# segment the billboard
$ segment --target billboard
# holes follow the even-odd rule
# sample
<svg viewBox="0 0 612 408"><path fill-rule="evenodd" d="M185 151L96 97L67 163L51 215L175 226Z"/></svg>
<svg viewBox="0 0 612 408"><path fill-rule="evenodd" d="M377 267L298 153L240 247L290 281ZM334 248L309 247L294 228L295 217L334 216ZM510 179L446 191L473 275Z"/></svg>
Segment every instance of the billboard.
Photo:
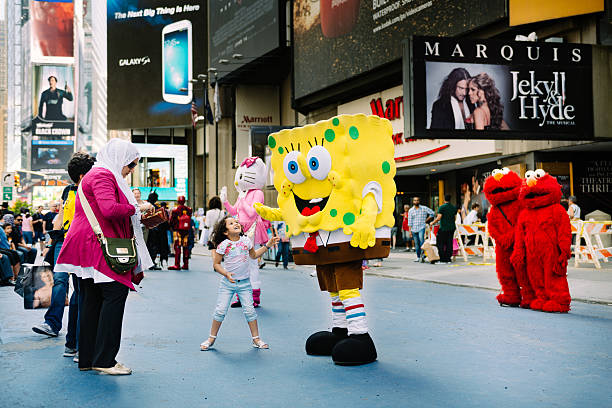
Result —
<svg viewBox="0 0 612 408"><path fill-rule="evenodd" d="M411 92L413 114L412 121L414 136L419 138L544 139L584 140L593 138L592 75L591 46L576 44L544 43L459 39L428 37L414 37L412 44L412 81L403 84L413 87Z"/></svg>
<svg viewBox="0 0 612 408"><path fill-rule="evenodd" d="M206 12L202 0L125 0L109 0L107 5L108 73L108 129L147 128L165 126L188 126L191 122L190 110L192 99L201 106L203 89L193 88L190 79L206 73Z"/></svg>
<svg viewBox="0 0 612 408"><path fill-rule="evenodd" d="M74 136L75 100L73 92L74 86L74 70L72 66L64 65L36 65L33 70L32 135L37 136Z"/></svg>
<svg viewBox="0 0 612 408"><path fill-rule="evenodd" d="M209 47L211 64L216 67L230 67L218 72L219 79L228 74L230 70L234 70L247 63L279 47L279 9L278 0L258 0L229 2L225 0L211 0L209 4L209 18L210 30ZM218 62L224 59L229 61L232 65L222 65ZM240 54L246 59L236 59L231 57L235 54Z"/></svg>
<svg viewBox="0 0 612 408"><path fill-rule="evenodd" d="M373 70L388 63L402 59L402 41L413 34L454 36L505 17L505 0L439 0L435 1L415 0L377 0L371 1L349 0L298 0L293 2L294 74L295 99L298 99L353 77Z"/></svg>
<svg viewBox="0 0 612 408"><path fill-rule="evenodd" d="M31 170L36 171L47 171L51 170L50 173L64 174L67 170L67 165L74 151L74 140L33 140L31 151Z"/></svg>
<svg viewBox="0 0 612 408"><path fill-rule="evenodd" d="M74 55L74 41L73 34L74 6L72 0L48 0L44 1L36 0L31 0L30 5L31 33L31 58L33 62L42 63L47 63L51 62L60 63L71 63Z"/></svg>

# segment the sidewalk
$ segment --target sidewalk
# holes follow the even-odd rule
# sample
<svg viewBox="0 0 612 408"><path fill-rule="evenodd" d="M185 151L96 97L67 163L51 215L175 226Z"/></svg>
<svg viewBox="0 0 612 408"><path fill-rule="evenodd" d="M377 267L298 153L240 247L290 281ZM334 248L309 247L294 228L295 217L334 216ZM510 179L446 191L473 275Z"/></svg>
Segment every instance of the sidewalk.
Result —
<svg viewBox="0 0 612 408"><path fill-rule="evenodd" d="M467 263L458 258L452 265L444 265L413 262L416 257L415 253L396 249L392 251L389 257L383 261L383 267L371 267L365 271L367 275L435 283L458 286L478 288L496 291L500 290L500 286L496 276L494 259L484 263L481 257L470 257ZM568 274L568 281L573 301L579 301L612 305L612 262L602 263L602 269L598 270L591 264L583 264L578 268L573 267L573 258L569 261ZM193 253L197 255L211 256L206 248L195 246ZM299 266L298 268L313 268ZM370 261L371 266L375 261Z"/></svg>

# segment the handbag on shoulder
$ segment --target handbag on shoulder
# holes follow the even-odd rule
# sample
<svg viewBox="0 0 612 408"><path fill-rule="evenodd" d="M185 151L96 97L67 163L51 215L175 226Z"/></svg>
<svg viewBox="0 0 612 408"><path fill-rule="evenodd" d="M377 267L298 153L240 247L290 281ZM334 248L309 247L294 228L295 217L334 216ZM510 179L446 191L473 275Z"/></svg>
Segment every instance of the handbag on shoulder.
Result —
<svg viewBox="0 0 612 408"><path fill-rule="evenodd" d="M78 192L81 204L84 210L86 216L97 238L102 250L103 255L109 267L117 274L122 275L131 271L138 263L138 257L134 238L113 238L105 237L99 224L82 190L82 186L79 184Z"/></svg>

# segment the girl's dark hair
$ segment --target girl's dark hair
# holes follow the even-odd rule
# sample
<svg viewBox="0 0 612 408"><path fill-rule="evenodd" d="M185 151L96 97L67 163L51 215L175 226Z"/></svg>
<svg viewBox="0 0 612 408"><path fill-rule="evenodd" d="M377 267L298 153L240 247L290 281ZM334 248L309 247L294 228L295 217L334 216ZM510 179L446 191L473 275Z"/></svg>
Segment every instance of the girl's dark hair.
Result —
<svg viewBox="0 0 612 408"><path fill-rule="evenodd" d="M232 215L228 215L223 218L214 226L212 234L212 238L210 239L213 244L215 248L224 241L228 237L224 234L227 232L226 220L234 217L230 216Z"/></svg>
<svg viewBox="0 0 612 408"><path fill-rule="evenodd" d="M208 207L210 209L217 209L222 210L222 204L220 199L218 196L214 196L209 200Z"/></svg>

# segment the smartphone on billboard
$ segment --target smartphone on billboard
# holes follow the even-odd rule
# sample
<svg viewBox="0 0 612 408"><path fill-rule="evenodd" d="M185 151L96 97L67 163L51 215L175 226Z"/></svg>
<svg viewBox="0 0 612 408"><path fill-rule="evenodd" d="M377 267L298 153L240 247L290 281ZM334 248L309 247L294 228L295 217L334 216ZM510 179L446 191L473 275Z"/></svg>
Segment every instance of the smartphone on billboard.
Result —
<svg viewBox="0 0 612 408"><path fill-rule="evenodd" d="M192 23L188 20L182 20L165 26L162 31L162 95L164 101L177 104L191 104L193 93L192 85L190 81L192 77Z"/></svg>

